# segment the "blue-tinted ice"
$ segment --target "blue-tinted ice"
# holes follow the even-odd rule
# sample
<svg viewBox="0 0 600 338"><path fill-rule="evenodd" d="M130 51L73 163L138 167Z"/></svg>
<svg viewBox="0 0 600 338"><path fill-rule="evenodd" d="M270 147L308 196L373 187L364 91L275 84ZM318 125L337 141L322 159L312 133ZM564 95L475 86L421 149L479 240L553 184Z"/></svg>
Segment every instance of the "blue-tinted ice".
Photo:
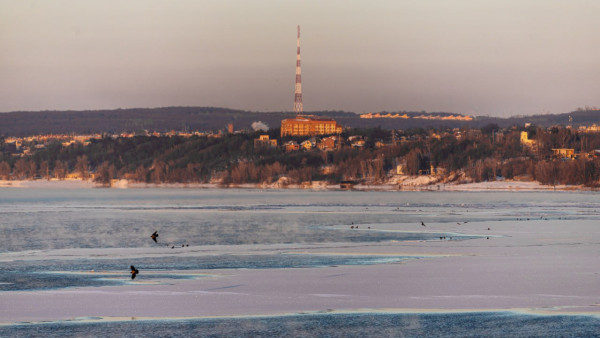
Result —
<svg viewBox="0 0 600 338"><path fill-rule="evenodd" d="M227 269L293 269L355 265L398 264L421 257L396 255L290 254L286 248L268 251L269 245L312 246L372 245L412 241L428 242L452 239L447 245L466 245L472 240L487 240L486 228L528 222L592 222L600 219L600 200L594 192L472 192L376 192L259 190L137 189L0 189L0 302L3 292L122 285L140 281L173 282L179 279L206 278L206 272ZM509 313L421 314L325 314L255 318L114 322L88 324L56 323L0 327L0 336L128 335L181 336L197 336L199 332L206 336L382 336L564 336L591 336L599 326L598 318L591 316L527 316ZM227 252L224 246L260 248L261 254ZM462 231L465 223L481 223L479 232ZM128 269L132 263L141 271L135 281L131 281ZM155 231L160 232L157 244L149 236ZM85 249L93 249L95 257L85 257ZM130 253L139 248L145 249L142 254ZM567 245L580 245L578 240ZM62 249L74 250L65 254ZM59 251L63 258L56 258Z"/></svg>

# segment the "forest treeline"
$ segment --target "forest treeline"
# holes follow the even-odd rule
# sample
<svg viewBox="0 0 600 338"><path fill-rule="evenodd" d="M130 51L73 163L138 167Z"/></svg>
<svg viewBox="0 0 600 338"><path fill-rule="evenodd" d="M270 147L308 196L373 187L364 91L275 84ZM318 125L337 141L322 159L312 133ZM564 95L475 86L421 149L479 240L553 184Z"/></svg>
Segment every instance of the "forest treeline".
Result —
<svg viewBox="0 0 600 338"><path fill-rule="evenodd" d="M340 135L341 143L331 150L312 149L286 152L281 145L291 139L301 143L305 138L279 138L279 129L271 129L268 136L279 140L278 148L254 143L259 134L255 132L227 134L220 137L202 136L142 136L92 139L88 145L77 143L65 146L59 142L52 142L36 148L28 155L15 156L4 141L0 138L0 179L9 180L82 178L108 185L115 179L126 179L137 182L158 183L219 183L223 184L270 183L297 184L314 181L337 183L344 181L365 182L372 184L384 183L396 174L399 164L407 175L429 174L433 168L442 181L462 179L475 182L524 177L546 184L581 184L596 187L600 179L600 159L594 155L600 147L600 133L582 133L570 128L554 127L549 129L532 127L525 129L512 128L501 130L497 125L491 124L479 129L446 130L414 128L403 131L394 131L377 128L362 128L348 129ZM558 148L574 149L577 156L566 158L556 156L552 150ZM360 147L352 146L348 140L350 136L357 136L365 141ZM520 138L522 131L526 131L534 146L523 145Z"/></svg>
<svg viewBox="0 0 600 338"><path fill-rule="evenodd" d="M159 108L140 108L105 110L67 111L24 111L0 113L0 134L9 137L22 137L43 134L56 134L133 133L148 130L160 132L167 132L173 130L211 132L225 129L228 124L233 124L236 130L250 130L253 123L260 121L271 127L280 126L281 120L296 117L293 112L254 112L215 107L161 107ZM315 111L306 113L334 119L340 124L348 128L382 126L387 129L430 128L480 128L492 122L504 128L514 125L523 125L528 122L540 126L546 127L558 124L578 126L597 123L599 110L595 107L584 107L572 112L560 114L547 114L527 116L516 116L504 118L485 116L475 116L469 121L460 121L428 119L362 119L359 114L340 111ZM396 113L413 117L419 115L442 116L455 114L440 112L385 111L380 113Z"/></svg>

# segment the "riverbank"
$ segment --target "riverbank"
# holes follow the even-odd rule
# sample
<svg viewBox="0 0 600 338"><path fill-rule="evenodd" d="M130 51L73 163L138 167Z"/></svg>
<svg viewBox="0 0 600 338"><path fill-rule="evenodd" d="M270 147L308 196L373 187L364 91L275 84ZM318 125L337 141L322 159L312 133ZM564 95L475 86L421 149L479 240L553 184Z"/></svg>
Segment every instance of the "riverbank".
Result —
<svg viewBox="0 0 600 338"><path fill-rule="evenodd" d="M380 184L356 184L349 190L362 191L555 191L587 191L591 189L582 185L559 185L553 186L543 185L536 181L520 181L508 180L472 183L434 183L425 176L407 177L400 181ZM302 184L282 184L278 183L266 184L237 184L225 185L213 183L164 183L160 184L132 182L127 180L115 180L110 188L119 189L170 188L187 188L206 189L229 188L254 189L291 189L314 190L342 190L339 184L330 184L320 181ZM0 180L0 188L38 188L75 189L108 188L91 181L68 179L70 180Z"/></svg>

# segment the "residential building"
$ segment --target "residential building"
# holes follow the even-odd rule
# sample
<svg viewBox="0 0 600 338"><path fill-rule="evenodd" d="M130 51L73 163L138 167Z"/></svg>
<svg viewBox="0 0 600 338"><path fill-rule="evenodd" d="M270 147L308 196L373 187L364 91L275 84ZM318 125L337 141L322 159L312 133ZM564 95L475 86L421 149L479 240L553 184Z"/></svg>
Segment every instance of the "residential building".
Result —
<svg viewBox="0 0 600 338"><path fill-rule="evenodd" d="M600 126L596 125L597 124L593 124L590 126L581 126L579 127L579 131L582 132L595 133L600 132Z"/></svg>
<svg viewBox="0 0 600 338"><path fill-rule="evenodd" d="M322 138L318 145L319 149L324 150L334 150L336 146L337 138L336 136L332 136L328 137Z"/></svg>
<svg viewBox="0 0 600 338"><path fill-rule="evenodd" d="M529 139L527 131L522 131L520 135L520 140L521 144L527 147L531 148L535 147L536 143L536 141L531 139Z"/></svg>
<svg viewBox="0 0 600 338"><path fill-rule="evenodd" d="M267 146L273 147L277 147L278 143L276 139L270 139L269 135L260 135L259 138L255 139L254 142L254 147Z"/></svg>
<svg viewBox="0 0 600 338"><path fill-rule="evenodd" d="M350 143L352 147L364 147L366 142L365 141L361 136L353 135L348 138L348 142Z"/></svg>
<svg viewBox="0 0 600 338"><path fill-rule="evenodd" d="M310 136L321 135L340 134L342 131L342 126L337 124L335 120L328 118L322 118L303 116L299 116L295 118L282 120L281 125L281 136Z"/></svg>
<svg viewBox="0 0 600 338"><path fill-rule="evenodd" d="M310 150L316 147L317 143L316 139L312 138L302 142L300 145L302 148L306 150Z"/></svg>
<svg viewBox="0 0 600 338"><path fill-rule="evenodd" d="M575 158L573 157L575 156L574 149L562 148L554 148L556 149L552 149L553 155L560 158Z"/></svg>
<svg viewBox="0 0 600 338"><path fill-rule="evenodd" d="M300 148L299 144L296 142L292 140L284 144L285 151L287 152L294 151L298 151Z"/></svg>

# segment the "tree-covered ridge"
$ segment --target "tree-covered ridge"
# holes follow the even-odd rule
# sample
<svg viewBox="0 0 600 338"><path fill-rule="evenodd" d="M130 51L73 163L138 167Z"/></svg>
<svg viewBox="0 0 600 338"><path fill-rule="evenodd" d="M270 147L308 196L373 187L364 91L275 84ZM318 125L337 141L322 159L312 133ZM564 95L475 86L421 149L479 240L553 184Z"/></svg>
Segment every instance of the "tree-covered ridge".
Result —
<svg viewBox="0 0 600 338"><path fill-rule="evenodd" d="M292 112L254 112L216 107L163 107L159 108L140 108L105 110L71 111L37 111L0 113L0 136L11 137L20 137L43 134L78 134L138 132L145 130L164 132L172 130L193 130L203 132L212 132L225 129L228 124L233 124L236 130L251 130L252 123L260 121L273 128L280 127L281 120L294 117ZM528 122L540 126L547 127L557 124L578 126L599 123L600 111L594 107L585 107L569 113L520 116L505 118L485 116L472 116L473 120L446 120L417 118L403 119L363 119L357 113L338 111L313 111L308 114L335 119L342 126L349 128L367 127L372 128L381 127L387 129L432 128L480 128L493 122L503 128L515 125L523 125ZM444 116L465 116L457 113L437 112L384 111L379 114L400 114L412 117L425 116L435 117Z"/></svg>
<svg viewBox="0 0 600 338"><path fill-rule="evenodd" d="M280 147L272 147L255 142L260 133L241 133L220 135L104 137L93 139L87 144L77 143L65 145L59 142L48 143L26 155L17 156L4 141L0 142L0 179L63 179L70 177L94 180L108 186L113 179L126 179L138 182L159 183L203 183L210 182L223 184L266 183L299 184L316 180L337 183L351 181L379 184L389 181L396 174L399 167L408 175L431 174L443 182L455 180L478 181L491 181L502 178L528 177L546 184L583 184L596 187L600 179L600 161L595 155L595 149L600 149L600 133L585 133L562 127L546 129L533 127L523 130L512 128L503 131L495 124L479 129L445 130L416 128L403 131L392 131L379 128L348 129L339 137L340 141L333 149L323 150L318 148L296 151L286 151L281 145L289 141L303 142L301 138L278 139ZM555 148L571 148L578 155L568 159L555 156ZM522 144L520 138L523 131L535 142L535 147ZM277 138L279 129L269 131L270 138ZM364 141L358 146L350 141L357 139Z"/></svg>

